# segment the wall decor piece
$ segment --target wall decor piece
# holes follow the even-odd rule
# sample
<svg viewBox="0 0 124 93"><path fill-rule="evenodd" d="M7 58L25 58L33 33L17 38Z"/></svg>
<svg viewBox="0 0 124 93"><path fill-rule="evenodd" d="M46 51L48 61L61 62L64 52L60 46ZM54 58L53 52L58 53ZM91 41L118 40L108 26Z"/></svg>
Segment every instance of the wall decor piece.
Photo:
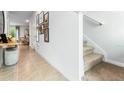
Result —
<svg viewBox="0 0 124 93"><path fill-rule="evenodd" d="M43 22L43 18L44 12L42 11L39 15L39 24L41 25Z"/></svg>
<svg viewBox="0 0 124 93"><path fill-rule="evenodd" d="M45 42L49 42L49 29L48 28L44 30L44 40Z"/></svg>
<svg viewBox="0 0 124 93"><path fill-rule="evenodd" d="M41 29L40 33L43 34L44 34L44 27L42 23L41 28Z"/></svg>
<svg viewBox="0 0 124 93"><path fill-rule="evenodd" d="M36 27L40 26L39 25L39 14L37 14L36 17Z"/></svg>
<svg viewBox="0 0 124 93"><path fill-rule="evenodd" d="M49 12L47 11L44 11L40 12L40 14L37 14L36 17L36 30L37 40L35 41L39 42L39 34L43 34L44 36L44 42L49 42Z"/></svg>
<svg viewBox="0 0 124 93"><path fill-rule="evenodd" d="M44 15L45 14L49 11L44 11Z"/></svg>
<svg viewBox="0 0 124 93"><path fill-rule="evenodd" d="M42 24L38 26L38 31L41 33L39 34L43 34L44 30L43 32L43 25Z"/></svg>
<svg viewBox="0 0 124 93"><path fill-rule="evenodd" d="M37 28L36 33L36 42L39 42L39 32Z"/></svg>
<svg viewBox="0 0 124 93"><path fill-rule="evenodd" d="M44 28L49 28L49 12L45 12L47 13L44 13L44 21L43 19L44 23Z"/></svg>
<svg viewBox="0 0 124 93"><path fill-rule="evenodd" d="M39 14L37 14L36 17L36 42L39 42Z"/></svg>
<svg viewBox="0 0 124 93"><path fill-rule="evenodd" d="M40 11L39 18L39 28L38 28L40 32L40 34L43 34L44 32L43 27L44 29L43 24L44 17L43 19L44 14L43 10L41 13Z"/></svg>
<svg viewBox="0 0 124 93"><path fill-rule="evenodd" d="M44 40L45 42L49 42L49 12L44 12L44 16L43 25L44 36Z"/></svg>

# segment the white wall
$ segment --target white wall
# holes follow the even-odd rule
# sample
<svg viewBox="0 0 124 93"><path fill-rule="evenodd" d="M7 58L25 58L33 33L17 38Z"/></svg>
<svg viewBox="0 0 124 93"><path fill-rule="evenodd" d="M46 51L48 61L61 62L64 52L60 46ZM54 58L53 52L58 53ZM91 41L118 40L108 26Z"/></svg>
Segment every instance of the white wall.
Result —
<svg viewBox="0 0 124 93"><path fill-rule="evenodd" d="M20 37L24 37L25 34L25 30L29 28L28 26L20 26Z"/></svg>
<svg viewBox="0 0 124 93"><path fill-rule="evenodd" d="M43 35L40 35L40 39L39 43L36 43L36 35L35 18L36 14L33 15L31 19L30 26L30 37L31 35L30 40L35 44L29 44L34 48L35 48L38 53L45 58L48 62L62 73L67 79L72 80L79 80L79 71L78 48L78 14L77 14L74 12L54 12L54 11L49 13L49 29L50 41L49 43L45 43L44 40Z"/></svg>
<svg viewBox="0 0 124 93"><path fill-rule="evenodd" d="M9 15L7 11L4 11L5 23L5 32L3 33L8 33L9 29Z"/></svg>
<svg viewBox="0 0 124 93"><path fill-rule="evenodd" d="M85 12L85 14L101 22L103 22L103 25L101 26L96 25L89 21L85 19L84 20L84 33L94 41L102 48L105 50L108 56L107 58L115 61L124 63L124 12L102 12L96 11L98 12Z"/></svg>
<svg viewBox="0 0 124 93"><path fill-rule="evenodd" d="M33 14L29 23L29 41L30 39L29 46L30 46L34 49L37 49L36 44L37 46L36 41L36 27L35 23L36 25L35 21L36 23L35 19L36 13L35 11L34 14Z"/></svg>

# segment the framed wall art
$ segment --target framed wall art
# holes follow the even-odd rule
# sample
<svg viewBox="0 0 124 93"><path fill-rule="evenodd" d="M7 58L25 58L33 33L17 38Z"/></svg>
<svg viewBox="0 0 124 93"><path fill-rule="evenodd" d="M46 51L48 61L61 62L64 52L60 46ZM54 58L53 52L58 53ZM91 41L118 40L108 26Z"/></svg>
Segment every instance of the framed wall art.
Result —
<svg viewBox="0 0 124 93"><path fill-rule="evenodd" d="M36 17L36 42L39 42L39 14L37 14Z"/></svg>
<svg viewBox="0 0 124 93"><path fill-rule="evenodd" d="M39 42L39 32L37 28L36 31L36 42Z"/></svg>
<svg viewBox="0 0 124 93"><path fill-rule="evenodd" d="M43 23L43 19L44 13L43 10L39 15L39 24L41 25Z"/></svg>
<svg viewBox="0 0 124 93"><path fill-rule="evenodd" d="M45 27L43 28L48 28L49 24L49 12L45 12L47 13L44 13L44 21L43 19Z"/></svg>
<svg viewBox="0 0 124 93"><path fill-rule="evenodd" d="M44 36L44 42L49 42L49 12L47 11L44 11L40 12L40 14L37 14L36 17L36 27L37 29L36 30L37 40L35 41L39 42L39 34L43 34Z"/></svg>
<svg viewBox="0 0 124 93"><path fill-rule="evenodd" d="M40 26L39 25L39 14L37 14L36 17L36 27Z"/></svg>
<svg viewBox="0 0 124 93"><path fill-rule="evenodd" d="M44 42L49 42L49 29L48 28L44 30Z"/></svg>
<svg viewBox="0 0 124 93"><path fill-rule="evenodd" d="M43 34L44 33L43 24L39 25L38 29L39 29L40 34Z"/></svg>
<svg viewBox="0 0 124 93"><path fill-rule="evenodd" d="M43 25L44 37L44 42L49 42L49 12L44 12L44 18L43 23L44 21Z"/></svg>

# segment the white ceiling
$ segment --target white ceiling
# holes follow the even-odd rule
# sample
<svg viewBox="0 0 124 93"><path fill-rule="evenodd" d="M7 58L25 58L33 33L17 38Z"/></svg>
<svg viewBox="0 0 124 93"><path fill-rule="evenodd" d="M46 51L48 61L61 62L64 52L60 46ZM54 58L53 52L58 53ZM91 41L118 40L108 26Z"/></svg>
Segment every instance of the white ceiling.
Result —
<svg viewBox="0 0 124 93"><path fill-rule="evenodd" d="M9 18L10 22L10 25L26 25L27 27L28 23L26 23L27 18L29 21L33 13L33 11L9 11L8 14L9 12L9 16L10 20Z"/></svg>

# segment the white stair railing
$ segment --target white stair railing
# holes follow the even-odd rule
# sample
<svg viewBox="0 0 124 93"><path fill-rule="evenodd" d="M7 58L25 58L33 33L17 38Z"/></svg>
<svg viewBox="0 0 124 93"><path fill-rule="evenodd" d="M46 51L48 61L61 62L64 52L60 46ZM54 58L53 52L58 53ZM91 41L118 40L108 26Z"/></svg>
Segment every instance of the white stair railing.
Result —
<svg viewBox="0 0 124 93"><path fill-rule="evenodd" d="M102 25L104 24L100 22L86 15L83 16L92 22L101 26Z"/></svg>

